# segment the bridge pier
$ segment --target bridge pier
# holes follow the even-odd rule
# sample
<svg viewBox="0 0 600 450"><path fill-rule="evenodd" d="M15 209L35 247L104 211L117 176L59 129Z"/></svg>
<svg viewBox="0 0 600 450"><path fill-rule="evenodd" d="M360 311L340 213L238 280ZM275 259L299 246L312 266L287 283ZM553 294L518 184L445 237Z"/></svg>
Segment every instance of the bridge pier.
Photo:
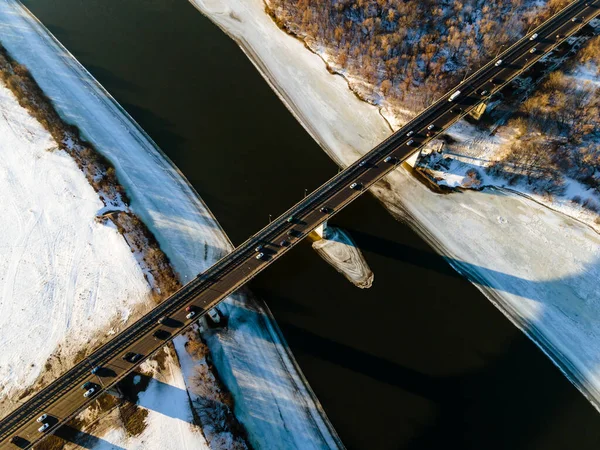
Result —
<svg viewBox="0 0 600 450"><path fill-rule="evenodd" d="M106 391L107 394L119 399L123 399L124 397L124 395L118 386L119 385L115 385L107 390Z"/></svg>
<svg viewBox="0 0 600 450"><path fill-rule="evenodd" d="M478 105L472 110L468 113L468 114L476 120L479 120L485 111L487 106L487 102L484 101Z"/></svg>
<svg viewBox="0 0 600 450"><path fill-rule="evenodd" d="M314 231L317 235L323 239L326 239L329 233L328 225L328 221L325 221L316 228L315 227Z"/></svg>

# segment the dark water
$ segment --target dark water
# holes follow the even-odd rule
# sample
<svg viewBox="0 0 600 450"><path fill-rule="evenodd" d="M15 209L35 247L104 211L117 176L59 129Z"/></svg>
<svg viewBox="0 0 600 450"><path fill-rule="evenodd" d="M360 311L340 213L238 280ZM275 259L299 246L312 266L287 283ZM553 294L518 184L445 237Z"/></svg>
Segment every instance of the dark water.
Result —
<svg viewBox="0 0 600 450"><path fill-rule="evenodd" d="M365 292L353 287L315 254L307 244L298 247L254 281L251 288L268 302L306 375L345 444L352 449L595 449L600 445L600 416L534 345L515 329L473 286L456 275L447 264L405 226L394 221L372 197L366 196L342 212L333 222L351 231L375 273L375 285ZM243 54L221 31L183 0L25 0L25 4L100 81L178 165L211 208L234 243L239 243L266 223L270 214L278 214L336 172L334 165L282 105Z"/></svg>

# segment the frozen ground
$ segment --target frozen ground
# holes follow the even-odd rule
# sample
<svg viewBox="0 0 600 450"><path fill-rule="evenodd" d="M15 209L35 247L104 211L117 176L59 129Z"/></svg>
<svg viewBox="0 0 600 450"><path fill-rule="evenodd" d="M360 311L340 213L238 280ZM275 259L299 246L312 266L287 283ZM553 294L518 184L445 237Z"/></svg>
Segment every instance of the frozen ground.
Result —
<svg viewBox="0 0 600 450"><path fill-rule="evenodd" d="M227 302L218 306L227 315L227 328L214 329L204 334L210 348L212 359L219 368L219 374L236 401L235 410L237 418L245 424L253 448L269 450L289 449L308 450L343 448L342 444L326 418L325 414L304 378L271 315L264 303L256 301L245 291L231 296Z"/></svg>
<svg viewBox="0 0 600 450"><path fill-rule="evenodd" d="M208 209L185 179L141 129L79 64L17 0L0 0L0 41L17 60L28 68L40 86L52 101L62 117L79 127L84 137L114 164L119 180L130 196L132 209L152 231L183 281L195 276L232 249L231 244ZM278 448L274 436L289 444L289 448L336 448L342 445L297 366L273 319L260 303L239 295L224 308L231 314L227 328L216 332L209 341L215 364L227 387L234 394L236 416L248 431L251 443L256 448ZM166 426L157 432L173 433Z"/></svg>
<svg viewBox="0 0 600 450"><path fill-rule="evenodd" d="M487 130L478 130L465 122L451 128L448 133L458 142L444 146L442 152L432 152L422 159L419 165L427 169L428 173L441 185L466 188L501 187L520 192L532 198L537 202L575 218L600 232L599 215L581 206L580 202L587 201L600 207L600 197L594 190L571 178L564 177L565 187L564 192L556 194L550 197L539 192L535 184L529 185L523 181L515 185L510 184L506 178L488 175L485 169L493 162L499 160L506 148L519 142L514 130L507 126L502 126L496 129L493 135ZM565 75L568 83L574 89L578 88L583 89L588 86L600 87L600 70L594 63L588 62L576 66ZM473 170L478 171L478 178L475 182L467 173ZM512 169L508 166L505 170L510 174ZM578 197L580 201L576 203L571 200ZM436 148L435 143L431 147Z"/></svg>
<svg viewBox="0 0 600 450"><path fill-rule="evenodd" d="M319 240L313 242L312 246L322 258L359 288L370 288L374 279L374 275L360 250L356 245L350 235L342 229L336 227L328 226L326 236Z"/></svg>
<svg viewBox="0 0 600 450"><path fill-rule="evenodd" d="M0 84L0 201L2 232L0 236L0 335L0 401L5 402L36 380L51 354L73 356L81 348L103 338L98 332L125 321L129 316L133 307L150 301L150 289L136 260L125 241L114 226L101 225L95 221L96 214L104 205L73 160L64 151L54 151L57 146L47 131L21 107L9 89Z"/></svg>
<svg viewBox="0 0 600 450"><path fill-rule="evenodd" d="M149 373L152 377L145 391L140 393L138 405L148 411L145 421L147 427L137 436L128 436L123 428L115 426L121 422L116 409L107 417L101 420L99 425L104 428L104 433L100 428L92 433L103 438L88 435L88 442L82 441L81 446L69 445L66 450L78 448L91 448L98 450L209 450L208 446L200 428L194 425L190 403L183 376L176 359L171 355L165 358L164 366L160 371L156 370L156 363L152 361L144 363L141 367L145 373Z"/></svg>
<svg viewBox="0 0 600 450"><path fill-rule="evenodd" d="M598 234L582 223L544 207L529 199L498 190L448 195L433 194L402 168L394 172L372 190L397 217L413 216L412 226L443 254L448 255L454 267L475 282L501 310L551 356L553 360L598 408L600 401L598 326L600 315L598 279L600 272L600 242ZM262 0L190 0L202 11L238 42L286 104L332 158L345 166L390 134L390 130L376 107L359 102L340 77L328 73L323 62L300 43L277 28L264 11Z"/></svg>

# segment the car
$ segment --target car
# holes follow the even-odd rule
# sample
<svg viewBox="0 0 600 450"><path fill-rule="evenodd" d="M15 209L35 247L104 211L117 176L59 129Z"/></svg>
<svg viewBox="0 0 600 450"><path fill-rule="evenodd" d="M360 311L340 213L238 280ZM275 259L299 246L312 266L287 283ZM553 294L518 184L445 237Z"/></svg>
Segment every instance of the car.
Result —
<svg viewBox="0 0 600 450"><path fill-rule="evenodd" d="M48 416L48 415L44 413L45 414L43 414L39 417L35 420L39 423L44 422L45 422Z"/></svg>
<svg viewBox="0 0 600 450"><path fill-rule="evenodd" d="M93 382L89 381L87 381L81 386L81 389L86 390L88 390L96 385Z"/></svg>
<svg viewBox="0 0 600 450"><path fill-rule="evenodd" d="M124 355L123 355L122 359L129 362L134 363L140 359L141 359L143 355L135 353L136 352L129 352Z"/></svg>
<svg viewBox="0 0 600 450"><path fill-rule="evenodd" d="M18 445L21 442L22 438L18 436L13 436L10 440L11 443L14 444Z"/></svg>
<svg viewBox="0 0 600 450"><path fill-rule="evenodd" d="M406 137L409 137L413 135L414 133L414 131L412 130L410 131L406 134Z"/></svg>
<svg viewBox="0 0 600 450"><path fill-rule="evenodd" d="M480 93L481 96L486 96L489 92L486 90L482 90Z"/></svg>
<svg viewBox="0 0 600 450"><path fill-rule="evenodd" d="M427 128L428 131L430 131L434 129L435 127L435 125L434 124L430 124Z"/></svg>
<svg viewBox="0 0 600 450"><path fill-rule="evenodd" d="M265 254L261 252L257 254L255 258L259 260L263 259L264 255Z"/></svg>
<svg viewBox="0 0 600 450"><path fill-rule="evenodd" d="M452 102L460 95L461 91L459 89L449 96L448 102Z"/></svg>
<svg viewBox="0 0 600 450"><path fill-rule="evenodd" d="M361 183L355 182L353 183L349 186L351 190L352 189L361 189L362 185Z"/></svg>
<svg viewBox="0 0 600 450"><path fill-rule="evenodd" d="M531 53L536 53L537 50L536 47L534 47L528 52Z"/></svg>
<svg viewBox="0 0 600 450"><path fill-rule="evenodd" d="M501 65L503 62L502 58L501 60L500 58L494 65L497 67Z"/></svg>
<svg viewBox="0 0 600 450"><path fill-rule="evenodd" d="M168 317L167 316L163 316L159 318L157 322L159 324L163 324L168 321Z"/></svg>
<svg viewBox="0 0 600 450"><path fill-rule="evenodd" d="M96 388L94 387L92 387L83 394L85 398L87 398L91 396L96 392Z"/></svg>
<svg viewBox="0 0 600 450"><path fill-rule="evenodd" d="M158 330L157 330L153 333L153 337L157 340L164 340L170 337L171 334L168 331L160 329Z"/></svg>
<svg viewBox="0 0 600 450"><path fill-rule="evenodd" d="M45 423L40 427L38 428L38 432L44 433L50 426L50 424L49 423Z"/></svg>
<svg viewBox="0 0 600 450"><path fill-rule="evenodd" d="M410 140L406 142L406 145L410 146L413 145L414 141L414 139L410 139Z"/></svg>
<svg viewBox="0 0 600 450"><path fill-rule="evenodd" d="M365 166L367 163L368 162L364 160L360 162L359 165L361 167Z"/></svg>
<svg viewBox="0 0 600 450"><path fill-rule="evenodd" d="M556 37L557 40L562 38L564 36L560 34L557 34Z"/></svg>
<svg viewBox="0 0 600 450"><path fill-rule="evenodd" d="M528 39L531 41L536 40L538 36L538 35L539 34L535 33Z"/></svg>
<svg viewBox="0 0 600 450"><path fill-rule="evenodd" d="M285 239L281 241L280 244L281 247L285 247L289 246L290 242L289 241L285 240Z"/></svg>
<svg viewBox="0 0 600 450"><path fill-rule="evenodd" d="M387 156L384 160L385 163L394 163L396 162L396 158L391 156Z"/></svg>
<svg viewBox="0 0 600 450"><path fill-rule="evenodd" d="M186 320L187 318L188 320L193 318L196 314L196 312L194 311L189 312L186 316Z"/></svg>
<svg viewBox="0 0 600 450"><path fill-rule="evenodd" d="M575 17L574 17L570 20L573 22L578 22L579 20L579 18Z"/></svg>
<svg viewBox="0 0 600 450"><path fill-rule="evenodd" d="M264 247L261 243L260 245L258 245L255 249L256 252L260 252Z"/></svg>
<svg viewBox="0 0 600 450"><path fill-rule="evenodd" d="M194 305L188 305L186 308L186 312L190 312L196 310L196 306Z"/></svg>
<svg viewBox="0 0 600 450"><path fill-rule="evenodd" d="M333 212L333 208L332 208L325 206L321 208L320 207L320 212L327 214Z"/></svg>
<svg viewBox="0 0 600 450"><path fill-rule="evenodd" d="M292 223L295 219L293 215L291 217L290 215L287 219L287 222L290 223Z"/></svg>
<svg viewBox="0 0 600 450"><path fill-rule="evenodd" d="M90 371L92 375L96 375L100 370L101 372L102 367L100 366L95 366L95 367L90 370L92 371Z"/></svg>

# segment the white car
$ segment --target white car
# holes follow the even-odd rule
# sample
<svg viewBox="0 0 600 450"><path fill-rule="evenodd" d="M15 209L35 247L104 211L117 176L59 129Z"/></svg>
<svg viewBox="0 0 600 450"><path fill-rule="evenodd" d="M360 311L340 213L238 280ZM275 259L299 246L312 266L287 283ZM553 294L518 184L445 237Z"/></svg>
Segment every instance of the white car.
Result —
<svg viewBox="0 0 600 450"><path fill-rule="evenodd" d="M405 135L408 137L412 136L414 133L414 131L410 130L412 131L410 131Z"/></svg>
<svg viewBox="0 0 600 450"><path fill-rule="evenodd" d="M94 387L92 387L83 394L85 398L86 397L87 398L94 394L96 392L96 388Z"/></svg>
<svg viewBox="0 0 600 450"><path fill-rule="evenodd" d="M535 40L536 38L537 40L538 35L539 34L535 33L528 39L531 41Z"/></svg>
<svg viewBox="0 0 600 450"><path fill-rule="evenodd" d="M187 320L188 319L192 319L196 314L196 312L194 311L192 311L186 315Z"/></svg>
<svg viewBox="0 0 600 450"><path fill-rule="evenodd" d="M256 255L256 259L260 260L264 257L264 253L261 252Z"/></svg>
<svg viewBox="0 0 600 450"><path fill-rule="evenodd" d="M449 97L448 101L451 102L452 102L460 95L461 91L459 90L457 90Z"/></svg>
<svg viewBox="0 0 600 450"><path fill-rule="evenodd" d="M353 183L349 186L351 190L352 189L360 189L362 185L359 183L355 182Z"/></svg>
<svg viewBox="0 0 600 450"><path fill-rule="evenodd" d="M38 431L42 433L46 431L50 426L50 424L48 423L43 424L39 429L38 427Z"/></svg>
<svg viewBox="0 0 600 450"><path fill-rule="evenodd" d="M407 141L406 145L410 146L414 143L414 139L409 139L411 140Z"/></svg>
<svg viewBox="0 0 600 450"><path fill-rule="evenodd" d="M434 124L430 124L427 128L428 131L430 131L434 129L435 127L435 125Z"/></svg>
<svg viewBox="0 0 600 450"><path fill-rule="evenodd" d="M503 62L503 60L499 59L495 64L496 67L500 66Z"/></svg>
<svg viewBox="0 0 600 450"><path fill-rule="evenodd" d="M47 419L48 415L47 414L43 414L39 417L38 417L36 421L39 423L43 422Z"/></svg>

